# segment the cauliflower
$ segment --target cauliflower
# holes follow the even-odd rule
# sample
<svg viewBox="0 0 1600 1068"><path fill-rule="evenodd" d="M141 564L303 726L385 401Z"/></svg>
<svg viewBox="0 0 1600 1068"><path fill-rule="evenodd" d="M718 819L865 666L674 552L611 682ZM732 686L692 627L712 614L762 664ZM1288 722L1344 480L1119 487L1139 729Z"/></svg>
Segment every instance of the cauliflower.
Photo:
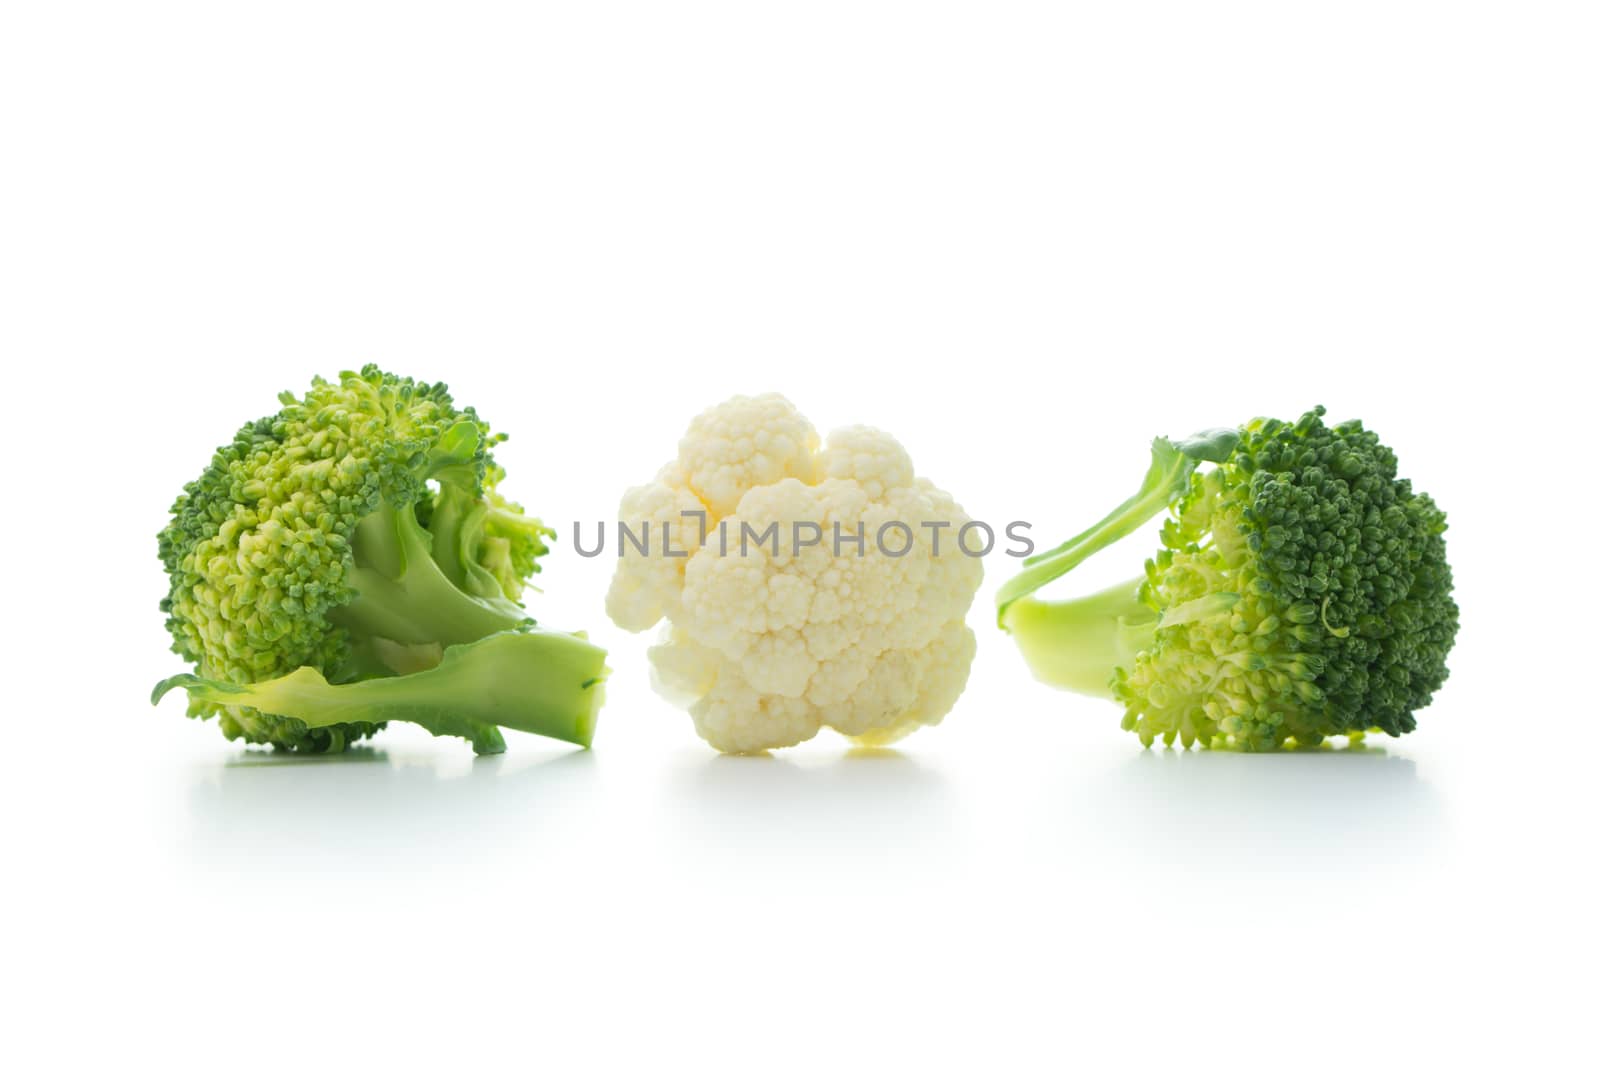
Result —
<svg viewBox="0 0 1600 1068"><path fill-rule="evenodd" d="M882 745L943 719L965 687L976 642L964 619L982 579L982 562L957 540L969 518L949 495L914 473L909 455L890 435L870 427L849 427L831 433L824 447L811 423L779 394L731 399L697 416L679 445L678 456L649 483L629 489L621 501L619 539L629 530L607 598L607 612L618 625L637 633L669 620L661 641L650 652L654 685L663 696L687 708L702 739L724 752L753 752L801 743L828 726L861 745Z"/></svg>

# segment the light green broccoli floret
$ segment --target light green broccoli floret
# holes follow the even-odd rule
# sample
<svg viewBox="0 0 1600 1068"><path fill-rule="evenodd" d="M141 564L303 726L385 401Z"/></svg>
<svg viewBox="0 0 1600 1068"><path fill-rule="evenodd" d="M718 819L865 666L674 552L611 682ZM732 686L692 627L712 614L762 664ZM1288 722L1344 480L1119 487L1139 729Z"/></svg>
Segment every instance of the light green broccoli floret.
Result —
<svg viewBox="0 0 1600 1068"><path fill-rule="evenodd" d="M553 533L496 492L503 474L489 452L501 440L470 408L456 409L446 388L389 375L370 365L330 383L318 378L303 398L281 394L281 411L245 426L177 500L158 547L171 587L162 603L174 649L198 670L158 687L156 698L176 684L190 690L190 716L218 719L225 736L302 752L333 752L376 731L390 718L453 726L481 752L504 748L495 725L529 729L586 744L603 691L603 652L571 636L536 630L518 600ZM516 678L532 680L543 662L560 669L525 696L523 709L483 702L483 690L519 656ZM460 705L446 718L439 709L450 651L493 637L493 655L465 654L450 671ZM308 695L308 671L329 684L341 717L332 719L285 698ZM591 650L589 678L565 678L575 640ZM363 680L385 680L380 703L365 700ZM559 706L547 721L524 713L554 701ZM435 709L422 718L410 713L425 704Z"/></svg>
<svg viewBox="0 0 1600 1068"><path fill-rule="evenodd" d="M1012 633L1036 677L1058 687L1119 700L1126 707L1122 725L1145 742L1229 744L1251 751L1320 743L1325 737L1376 730L1397 736L1415 728L1414 711L1427 705L1448 674L1445 664L1459 625L1444 541L1445 517L1432 500L1398 477L1395 455L1357 421L1326 427L1320 406L1293 423L1265 419L1175 443L1157 438L1142 490L1095 526L1051 551L1031 558L998 595L1001 625ZM1029 595L1168 508L1159 552L1147 562L1144 577L1075 601L1044 602Z"/></svg>

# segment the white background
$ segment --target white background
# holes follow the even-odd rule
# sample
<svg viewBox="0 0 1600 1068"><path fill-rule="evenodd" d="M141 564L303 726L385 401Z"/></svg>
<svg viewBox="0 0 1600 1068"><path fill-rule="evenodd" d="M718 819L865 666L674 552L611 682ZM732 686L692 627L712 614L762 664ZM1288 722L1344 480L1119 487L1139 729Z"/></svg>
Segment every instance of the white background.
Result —
<svg viewBox="0 0 1600 1068"><path fill-rule="evenodd" d="M8 4L0 16L0 354L7 371L11 503L6 515L4 1041L11 1064L149 1058L159 1063L1117 1063L1414 1063L1466 1054L1563 1064L1591 1057L1595 975L1592 397L1600 288L1600 42L1592 5L1388 2L1334 4L688 4L446 5ZM1013 563L995 558L971 618L981 645L968 693L946 723L872 759L828 738L771 759L716 758L647 686L643 637L617 633L600 608L610 563L573 554L569 526L611 517L622 488L654 473L695 411L739 391L784 390L822 428L862 421L888 428L975 517L1032 520L1044 544L1077 530L1137 485L1149 437L1325 405L1374 426L1448 512L1463 626L1450 680L1413 735L1357 752L1258 756L1142 752L1112 706L1038 688L990 617L990 597ZM613 652L612 694L592 753L517 735L498 759L400 725L342 761L293 761L245 751L145 694L180 664L166 648L154 538L172 498L242 422L273 410L275 392L368 360L450 385L503 430L510 493L564 531L532 608L547 625L588 629ZM1150 539L1133 539L1078 589L1136 565Z"/></svg>

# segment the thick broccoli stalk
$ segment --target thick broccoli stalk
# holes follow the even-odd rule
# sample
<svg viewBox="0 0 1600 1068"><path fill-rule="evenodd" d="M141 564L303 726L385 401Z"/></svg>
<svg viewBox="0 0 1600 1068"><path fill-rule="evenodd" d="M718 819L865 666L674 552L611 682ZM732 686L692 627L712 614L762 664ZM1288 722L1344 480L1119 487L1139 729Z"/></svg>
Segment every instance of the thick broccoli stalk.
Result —
<svg viewBox="0 0 1600 1068"><path fill-rule="evenodd" d="M1152 645L1158 614L1139 599L1144 579L1135 579L1083 598L1070 601L1045 602L1027 596L1010 603L1002 613L1002 625L1011 632L1035 676L1051 686L1099 697L1107 696L1107 687L1117 670L1131 668L1140 652Z"/></svg>
<svg viewBox="0 0 1600 1068"><path fill-rule="evenodd" d="M503 474L488 451L501 440L468 408L457 410L445 388L388 375L370 366L331 383L318 379L302 400L283 393L280 413L247 425L173 505L173 518L158 540L172 588L162 604L175 650L198 667L175 684L189 690L191 717L218 718L225 736L305 752L336 751L378 729L396 708L412 708L399 685L377 689L355 685L402 675L433 703L422 722L432 731L453 723L480 749L500 746L493 724L517 727L540 719L484 720L469 711L449 717L437 705L452 683L465 710L480 707L488 671L529 682L548 644L580 643L602 664L604 654L576 637L536 632L518 600L552 533L495 490ZM452 651L507 632L526 632L519 641L494 646L495 656L474 653L472 673L457 667L443 675ZM345 718L296 714L292 698L308 695L307 669L335 691L318 707L340 710ZM573 708L588 709L602 691L590 688ZM519 652L530 659L526 670L508 667ZM561 725L555 736L572 740L573 728ZM386 701L365 705L365 695L377 692ZM260 692L259 705L242 697Z"/></svg>
<svg viewBox="0 0 1600 1068"><path fill-rule="evenodd" d="M435 734L466 737L478 754L503 752L506 745L498 727L508 727L589 746L604 693L605 653L578 636L546 631L499 633L473 643L446 648L437 666L412 674L333 685L314 667L303 667L277 678L251 684L207 680L191 674L176 675L157 685L151 699L156 703L171 689L183 687L193 699L227 705L246 705L261 714L289 719L340 735L342 725L361 720L400 720L415 723Z"/></svg>
<svg viewBox="0 0 1600 1068"><path fill-rule="evenodd" d="M1320 406L1294 423L1258 419L1238 431L1213 431L1176 444L1158 438L1142 489L1089 530L1028 562L997 596L1001 625L1012 633L1035 676L1052 686L1119 700L1125 707L1123 726L1145 742L1227 744L1251 751L1320 743L1327 736L1377 730L1396 736L1415 728L1414 710L1427 705L1448 674L1445 663L1459 624L1444 547L1445 517L1432 500L1398 477L1395 455L1357 421L1325 427ZM1075 601L1044 602L1029 595L1168 508L1160 552L1147 562L1144 577Z"/></svg>

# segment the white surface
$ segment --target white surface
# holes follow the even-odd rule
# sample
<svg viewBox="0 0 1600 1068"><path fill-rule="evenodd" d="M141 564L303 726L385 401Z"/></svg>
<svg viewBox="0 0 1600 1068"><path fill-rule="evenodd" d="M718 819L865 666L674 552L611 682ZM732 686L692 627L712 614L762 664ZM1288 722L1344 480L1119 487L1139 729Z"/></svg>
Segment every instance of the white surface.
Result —
<svg viewBox="0 0 1600 1068"><path fill-rule="evenodd" d="M532 12L404 5L7 5L0 23L0 337L10 388L6 724L5 1054L11 1064L148 1057L160 1063L355 1062L960 1062L1388 1063L1469 1055L1570 1064L1588 1042L1596 944L1589 634L1597 268L1596 22L1588 5L1380 3L1295 14L1291 5L1119 5L1115 15L1053 5L554 5ZM610 565L557 548L535 610L550 625L588 628L614 651L612 695L592 754L519 735L493 760L403 726L346 760L297 762L246 752L145 694L179 663L165 648L154 537L178 488L278 391L365 361L445 381L505 430L510 493L562 528L610 516L622 489L657 469L693 412L738 390L783 389L823 428L857 420L886 427L977 517L1033 520L1044 545L1079 528L1137 484L1148 437L1328 404L1332 418L1363 417L1448 511L1463 627L1450 681L1414 735L1359 753L1259 757L1142 752L1113 707L1038 689L987 613L1009 561L995 560L972 618L982 643L969 692L947 723L878 758L848 757L835 739L766 761L715 758L647 687L642 638L616 633L599 607Z"/></svg>

